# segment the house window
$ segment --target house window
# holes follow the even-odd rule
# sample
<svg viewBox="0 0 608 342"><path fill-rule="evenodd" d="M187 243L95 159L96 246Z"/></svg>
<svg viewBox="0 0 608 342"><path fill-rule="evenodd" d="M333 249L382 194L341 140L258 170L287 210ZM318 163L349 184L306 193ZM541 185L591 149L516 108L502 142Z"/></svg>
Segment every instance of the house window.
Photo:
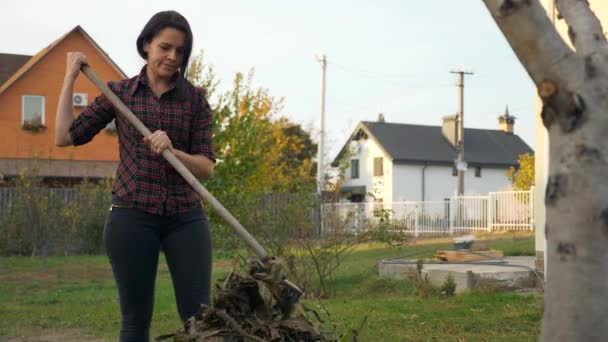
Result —
<svg viewBox="0 0 608 342"><path fill-rule="evenodd" d="M458 171L455 165L454 167L453 165L452 170L452 176L458 176Z"/></svg>
<svg viewBox="0 0 608 342"><path fill-rule="evenodd" d="M44 111L45 105L45 100L44 96L24 95L22 98L22 128L34 128L43 127L45 123L45 115Z"/></svg>
<svg viewBox="0 0 608 342"><path fill-rule="evenodd" d="M475 169L475 177L481 177L481 166L477 166Z"/></svg>
<svg viewBox="0 0 608 342"><path fill-rule="evenodd" d="M379 158L374 158L374 176L383 176L383 158L381 157L377 157Z"/></svg>
<svg viewBox="0 0 608 342"><path fill-rule="evenodd" d="M357 159L352 159L350 163L351 175L351 179L358 179L359 177L359 160Z"/></svg>

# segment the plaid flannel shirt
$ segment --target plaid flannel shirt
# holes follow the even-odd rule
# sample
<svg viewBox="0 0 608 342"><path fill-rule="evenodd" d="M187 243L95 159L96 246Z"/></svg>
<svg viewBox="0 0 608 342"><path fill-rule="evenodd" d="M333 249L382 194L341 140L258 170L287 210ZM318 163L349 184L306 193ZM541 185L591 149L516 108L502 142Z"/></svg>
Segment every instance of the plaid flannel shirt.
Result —
<svg viewBox="0 0 608 342"><path fill-rule="evenodd" d="M70 132L74 146L81 145L90 141L115 118L118 135L120 160L112 192L121 202L149 213L172 215L186 212L201 204L197 194L192 189L162 156L153 154L144 143L141 134L120 115L116 115L116 110L107 97L101 94L74 121L70 128ZM171 89L156 98L149 87L144 67L138 76L120 81L108 83L109 88L126 104L151 132L158 130L165 131L170 139L174 148L193 155L202 155L215 162L215 156L212 145L212 131L211 110L206 98L205 89L195 87L180 75Z"/></svg>

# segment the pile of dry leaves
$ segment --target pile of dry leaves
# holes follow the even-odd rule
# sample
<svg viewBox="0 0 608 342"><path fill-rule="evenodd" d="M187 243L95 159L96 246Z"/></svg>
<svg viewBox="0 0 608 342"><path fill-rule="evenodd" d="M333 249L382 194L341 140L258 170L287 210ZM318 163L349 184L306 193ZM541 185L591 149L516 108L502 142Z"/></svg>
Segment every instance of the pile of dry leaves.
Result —
<svg viewBox="0 0 608 342"><path fill-rule="evenodd" d="M234 272L230 273L225 280L217 284L212 307L203 306L198 314L190 318L181 329L172 334L157 337L157 342L173 338L174 341L248 341L337 341L336 337L321 333L320 329L309 319L298 302L301 295L299 289L287 282L280 263L272 258L262 260L249 260L248 265L248 274L240 275Z"/></svg>

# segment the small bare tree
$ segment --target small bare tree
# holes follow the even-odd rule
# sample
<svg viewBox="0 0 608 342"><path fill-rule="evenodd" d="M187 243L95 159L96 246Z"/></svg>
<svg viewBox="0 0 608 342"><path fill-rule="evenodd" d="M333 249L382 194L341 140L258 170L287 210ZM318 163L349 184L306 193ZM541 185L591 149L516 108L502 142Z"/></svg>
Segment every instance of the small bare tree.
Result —
<svg viewBox="0 0 608 342"><path fill-rule="evenodd" d="M38 167L21 170L15 184L16 193L10 208L5 218L9 238L7 243L15 245L12 250L20 253L27 252L32 256L40 256L42 263L42 268L46 270L47 257L52 253L51 249L53 241L62 234L68 234L64 231L63 219L61 215L62 199L48 188L43 186L41 177L38 176Z"/></svg>
<svg viewBox="0 0 608 342"><path fill-rule="evenodd" d="M604 341L608 335L608 225L608 145L603 143L608 136L608 46L599 21L590 8L587 0L556 0L559 17L565 19L574 50L568 46L556 30L539 0L484 0L485 4L538 89L543 105L541 116L549 135L549 178L546 191L547 221L545 232L548 239L548 269L550 276L545 295L545 305L541 341Z"/></svg>

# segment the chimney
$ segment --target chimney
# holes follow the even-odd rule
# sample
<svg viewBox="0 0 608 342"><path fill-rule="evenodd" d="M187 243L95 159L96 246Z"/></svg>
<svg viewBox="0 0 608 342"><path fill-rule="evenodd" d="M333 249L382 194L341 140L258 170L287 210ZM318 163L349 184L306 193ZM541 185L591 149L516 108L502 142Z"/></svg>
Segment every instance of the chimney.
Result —
<svg viewBox="0 0 608 342"><path fill-rule="evenodd" d="M451 145L455 147L456 146L457 128L456 119L456 115L451 115L449 116L445 116L442 118L443 122L442 127L442 133L444 137Z"/></svg>
<svg viewBox="0 0 608 342"><path fill-rule="evenodd" d="M378 115L377 122L382 123L386 122L385 121L385 118L383 113L379 113Z"/></svg>
<svg viewBox="0 0 608 342"><path fill-rule="evenodd" d="M498 117L499 125L499 130L503 131L507 133L512 134L514 133L514 127L515 117L510 115L509 113L508 106L507 106L504 114Z"/></svg>

